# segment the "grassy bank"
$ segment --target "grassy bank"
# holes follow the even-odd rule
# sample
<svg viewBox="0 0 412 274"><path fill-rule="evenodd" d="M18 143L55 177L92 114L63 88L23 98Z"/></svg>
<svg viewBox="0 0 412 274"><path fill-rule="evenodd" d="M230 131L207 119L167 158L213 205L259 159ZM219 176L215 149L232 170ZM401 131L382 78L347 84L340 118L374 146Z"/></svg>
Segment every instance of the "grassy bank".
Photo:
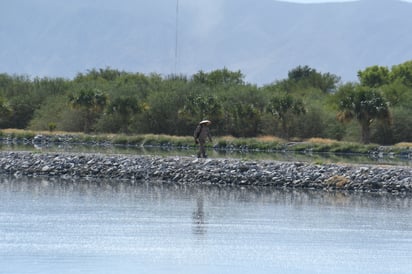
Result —
<svg viewBox="0 0 412 274"><path fill-rule="evenodd" d="M253 138L236 138L229 136L215 137L212 143L207 144L210 148L212 145L215 149L226 150L255 151L269 152L274 151L287 151L302 152L325 153L371 154L375 153L397 155L408 154L412 153L412 143L402 143L391 146L381 146L374 144L365 145L360 143L348 142L342 142L334 140L315 138L293 142L284 140L273 136L265 136ZM100 134L96 135L90 134L67 132L42 132L11 129L0 130L0 137L3 142L32 142L37 136L41 135L46 138L49 142L66 142L76 144L101 144L129 146L158 147L173 147L180 148L185 147L189 148L195 146L193 137L189 136L175 136L150 134L136 135L112 134Z"/></svg>

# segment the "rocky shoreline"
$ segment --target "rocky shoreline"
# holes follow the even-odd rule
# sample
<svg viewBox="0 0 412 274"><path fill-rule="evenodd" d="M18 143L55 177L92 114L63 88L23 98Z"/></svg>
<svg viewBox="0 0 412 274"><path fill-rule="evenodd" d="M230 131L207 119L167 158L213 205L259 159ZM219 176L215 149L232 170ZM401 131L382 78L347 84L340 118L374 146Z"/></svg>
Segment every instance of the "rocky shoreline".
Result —
<svg viewBox="0 0 412 274"><path fill-rule="evenodd" d="M329 164L320 165L298 162L256 161L248 161L236 159L199 159L188 157L170 157L126 155L116 155L92 153L45 153L23 152L0 152L0 174L16 177L26 176L31 177L54 177L66 180L77 180L82 178L90 180L102 179L119 180L128 180L132 182L147 181L182 184L224 185L239 186L265 186L277 188L304 189L336 191L386 193L397 195L412 195L412 169L408 167L363 165Z"/></svg>

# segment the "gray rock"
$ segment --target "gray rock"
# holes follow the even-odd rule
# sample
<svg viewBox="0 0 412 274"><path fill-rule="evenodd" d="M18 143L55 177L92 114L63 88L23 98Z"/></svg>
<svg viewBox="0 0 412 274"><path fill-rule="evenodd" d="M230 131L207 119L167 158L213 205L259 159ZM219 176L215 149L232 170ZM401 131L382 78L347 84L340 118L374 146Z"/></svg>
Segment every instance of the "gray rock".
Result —
<svg viewBox="0 0 412 274"><path fill-rule="evenodd" d="M349 165L338 164L316 165L307 163L295 162L261 161L246 161L235 159L194 159L190 157L166 157L156 156L114 155L67 153L58 154L21 152L0 152L0 174L35 177L39 176L63 178L68 180L78 178L99 179L103 178L129 180L140 180L181 184L230 185L251 185L281 188L318 189L328 191L346 191L388 193L399 195L412 194L412 170L408 167L395 166Z"/></svg>

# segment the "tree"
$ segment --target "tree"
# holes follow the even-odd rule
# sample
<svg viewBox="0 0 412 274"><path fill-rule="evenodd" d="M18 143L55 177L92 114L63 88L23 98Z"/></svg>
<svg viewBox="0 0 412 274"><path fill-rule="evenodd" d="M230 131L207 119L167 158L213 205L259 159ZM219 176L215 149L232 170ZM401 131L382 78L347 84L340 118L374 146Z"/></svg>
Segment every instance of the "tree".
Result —
<svg viewBox="0 0 412 274"><path fill-rule="evenodd" d="M365 86L373 88L381 87L382 86L389 83L389 69L386 67L380 66L374 65L376 66L367 67L366 69L362 71L358 71L358 77L362 86Z"/></svg>
<svg viewBox="0 0 412 274"><path fill-rule="evenodd" d="M289 122L293 115L300 115L306 113L306 111L302 100L298 98L295 98L288 94L281 96L276 96L271 99L268 105L268 112L277 118L281 123L282 128L282 132L281 137L288 139L289 137L289 126L288 122Z"/></svg>
<svg viewBox="0 0 412 274"><path fill-rule="evenodd" d="M0 96L0 120L1 122L9 117L9 116L12 111L9 104L8 103L4 98Z"/></svg>
<svg viewBox="0 0 412 274"><path fill-rule="evenodd" d="M355 118L361 127L362 142L366 144L370 142L370 128L372 123L376 120L378 120L389 123L390 117L389 107L381 94L377 91L370 88L357 85L348 84L348 85L342 87L336 95L338 107L337 119L342 122L347 122Z"/></svg>
<svg viewBox="0 0 412 274"><path fill-rule="evenodd" d="M307 66L299 66L293 69L288 72L288 79L293 81L298 82L302 80L308 79L317 73L315 69L311 68L310 67L306 65Z"/></svg>
<svg viewBox="0 0 412 274"><path fill-rule="evenodd" d="M244 75L240 72L242 71L230 71L226 68L225 68L221 70L215 70L209 73L206 73L200 70L197 74L193 75L193 81L196 83L204 84L209 86L228 85L226 86L237 85L243 85L244 83Z"/></svg>
<svg viewBox="0 0 412 274"><path fill-rule="evenodd" d="M392 143L407 142L412 142L412 121L410 118L412 115L412 109L410 108L405 108L401 107L403 108L397 108L393 109L393 122L391 126L391 129L393 137Z"/></svg>
<svg viewBox="0 0 412 274"><path fill-rule="evenodd" d="M252 104L244 103L235 103L229 105L225 110L228 116L227 127L230 134L236 137L253 137L257 136L261 117L261 113L258 108Z"/></svg>
<svg viewBox="0 0 412 274"><path fill-rule="evenodd" d="M410 88L412 87L412 60L411 60L398 65L393 66L390 73L389 77L392 82L398 81L407 86Z"/></svg>
<svg viewBox="0 0 412 274"><path fill-rule="evenodd" d="M121 124L119 126L120 130L126 133L128 133L128 127L132 116L140 111L140 107L137 98L133 97L118 97L114 99L113 99L108 106L108 113L110 114L114 114L119 115L121 120Z"/></svg>
<svg viewBox="0 0 412 274"><path fill-rule="evenodd" d="M127 73L120 71L107 67L104 69L100 68L98 70L94 68L92 70L88 70L86 74L78 73L75 79L75 81L88 81L92 80L103 79L107 81L113 81L117 79L119 77Z"/></svg>
<svg viewBox="0 0 412 274"><path fill-rule="evenodd" d="M221 119L223 112L222 105L220 101L217 96L209 95L189 95L186 99L184 105L178 112L178 116L179 118L187 121L187 123L192 125L197 123L202 120L207 119L211 120L214 123L218 123Z"/></svg>
<svg viewBox="0 0 412 274"><path fill-rule="evenodd" d="M106 105L108 101L108 96L100 90L96 89L86 88L82 88L77 93L69 95L69 101L72 107L76 109L79 109L85 112L84 128L84 132L88 133L91 129L91 126L96 117L97 114L103 110Z"/></svg>
<svg viewBox="0 0 412 274"><path fill-rule="evenodd" d="M391 107L404 106L402 107L411 108L412 96L411 88L403 84L400 79L397 79L397 80L391 83L380 88L386 100L387 100Z"/></svg>
<svg viewBox="0 0 412 274"><path fill-rule="evenodd" d="M328 73L323 74L308 66L298 66L288 72L288 76L287 83L283 83L283 85L287 86L291 84L291 83L303 88L316 88L320 89L323 93L331 92L335 90L337 85L340 81L340 77L332 74Z"/></svg>
<svg viewBox="0 0 412 274"><path fill-rule="evenodd" d="M180 116L188 118L190 117L194 119L194 121L202 120L207 118L212 120L211 116L217 113L221 113L221 106L217 97L213 96L191 95L186 100L185 104L182 109L179 110Z"/></svg>

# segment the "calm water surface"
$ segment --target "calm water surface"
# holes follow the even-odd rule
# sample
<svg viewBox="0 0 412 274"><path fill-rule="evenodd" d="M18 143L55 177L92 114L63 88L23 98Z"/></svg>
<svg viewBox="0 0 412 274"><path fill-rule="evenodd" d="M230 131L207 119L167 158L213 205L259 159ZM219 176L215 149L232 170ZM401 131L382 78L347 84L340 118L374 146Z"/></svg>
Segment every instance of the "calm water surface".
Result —
<svg viewBox="0 0 412 274"><path fill-rule="evenodd" d="M13 179L0 177L0 273L270 273L412 273L412 200L408 198L396 198L391 196L351 195L295 191L283 191L264 188L195 187L147 183L131 184L127 182L90 182L84 181L68 182L34 179Z"/></svg>
<svg viewBox="0 0 412 274"><path fill-rule="evenodd" d="M211 158L230 158L252 160L268 160L291 161L331 163L378 164L412 166L412 159L405 157L387 155L380 157L370 155L352 154L320 153L288 152L256 152L213 150L210 147L207 152ZM134 147L122 146L82 145L78 144L66 145L49 145L41 146L29 144L0 144L0 151L22 151L45 152L70 152L114 154L137 155L186 156L190 156L194 157L197 153L197 148L178 149L179 148L155 147Z"/></svg>

